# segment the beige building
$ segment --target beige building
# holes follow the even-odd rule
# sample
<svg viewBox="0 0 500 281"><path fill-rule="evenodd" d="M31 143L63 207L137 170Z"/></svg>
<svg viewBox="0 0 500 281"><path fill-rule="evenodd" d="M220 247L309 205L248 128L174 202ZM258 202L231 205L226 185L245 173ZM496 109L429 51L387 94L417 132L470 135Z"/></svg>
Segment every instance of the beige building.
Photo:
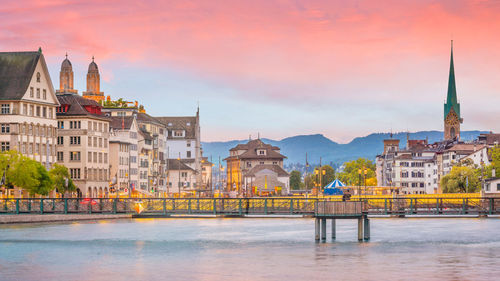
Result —
<svg viewBox="0 0 500 281"><path fill-rule="evenodd" d="M272 186L273 193L287 194L289 189L289 176L287 172L283 170L283 162L286 157L280 153L280 148L264 143L260 139L252 140L245 144L239 144L230 150L230 156L224 160L227 162L227 185L228 191L232 191L241 195L250 195L256 192L263 193L268 189L264 188L264 184L260 185L255 185L255 183L265 183L262 179L255 176L258 175L266 176L270 173L258 173L263 170L268 170L276 173L276 180L275 184L280 183L276 186ZM277 179L280 177L281 181Z"/></svg>
<svg viewBox="0 0 500 281"><path fill-rule="evenodd" d="M15 150L43 164L48 170L56 160L56 142L57 130L56 109L59 105L41 48L38 52L0 52L0 124L1 128L0 135L0 147L1 151ZM19 197L23 196L22 190L12 190L10 194Z"/></svg>
<svg viewBox="0 0 500 281"><path fill-rule="evenodd" d="M110 119L105 116L101 113L101 107L95 100L83 98L72 87L72 83L61 83L61 87L56 94L60 105L57 109L57 124L58 128L57 133L57 161L69 168L70 175L77 187L77 192L78 196L92 197L107 197L109 194L109 133ZM60 71L66 75L60 75L69 81L72 81L72 77L67 78L66 73L72 73L71 64L67 58L63 62Z"/></svg>
<svg viewBox="0 0 500 281"><path fill-rule="evenodd" d="M214 165L213 163L209 161L207 157L202 157L201 164L202 185L199 190L205 190L206 193L209 193L214 190L212 190L213 186L212 187L213 179L212 170Z"/></svg>
<svg viewBox="0 0 500 281"><path fill-rule="evenodd" d="M116 190L131 192L139 188L138 149L138 126L135 116L126 116L120 117L116 116L114 117L110 117L111 121L110 140L110 175L113 183Z"/></svg>

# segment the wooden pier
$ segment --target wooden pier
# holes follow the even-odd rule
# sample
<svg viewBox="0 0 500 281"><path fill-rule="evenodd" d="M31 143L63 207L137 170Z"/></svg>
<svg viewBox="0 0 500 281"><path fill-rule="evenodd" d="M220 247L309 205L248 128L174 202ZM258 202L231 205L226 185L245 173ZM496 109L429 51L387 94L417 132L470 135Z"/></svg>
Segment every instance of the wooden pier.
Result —
<svg viewBox="0 0 500 281"><path fill-rule="evenodd" d="M367 216L367 214L363 213L363 202L359 201L317 201L315 208L315 241L326 241L327 233L327 220L331 220L331 236L332 240L336 240L336 219L358 219L358 241L368 241L370 238L370 222Z"/></svg>

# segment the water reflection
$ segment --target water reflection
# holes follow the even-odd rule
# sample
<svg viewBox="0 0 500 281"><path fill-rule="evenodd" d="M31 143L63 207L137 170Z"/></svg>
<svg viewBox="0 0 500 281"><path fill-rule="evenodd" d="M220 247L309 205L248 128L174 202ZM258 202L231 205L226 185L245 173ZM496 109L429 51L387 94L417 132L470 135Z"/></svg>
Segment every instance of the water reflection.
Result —
<svg viewBox="0 0 500 281"><path fill-rule="evenodd" d="M500 272L498 261L500 254L499 221L491 219L372 219L372 240L367 243L357 243L356 221L337 221L337 239L333 244L328 235L327 243L314 243L314 221L309 219L148 219L95 222L0 226L0 280L234 280L311 280L315 279L408 280L459 280L483 280L494 279Z"/></svg>

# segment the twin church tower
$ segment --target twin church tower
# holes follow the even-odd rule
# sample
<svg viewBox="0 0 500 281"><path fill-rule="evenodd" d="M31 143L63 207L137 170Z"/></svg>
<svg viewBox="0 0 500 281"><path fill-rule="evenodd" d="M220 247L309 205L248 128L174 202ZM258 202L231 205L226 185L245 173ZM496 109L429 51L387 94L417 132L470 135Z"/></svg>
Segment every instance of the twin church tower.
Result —
<svg viewBox="0 0 500 281"><path fill-rule="evenodd" d="M104 93L100 91L100 76L97 64L94 61L94 57L92 57L92 61L89 65L87 76L87 91L83 92L82 95L83 97L94 100L99 103L104 100ZM61 67L60 76L60 89L56 92L61 93L72 93L77 94L78 91L74 89L74 76L71 63L67 57L66 53L66 57L62 63Z"/></svg>

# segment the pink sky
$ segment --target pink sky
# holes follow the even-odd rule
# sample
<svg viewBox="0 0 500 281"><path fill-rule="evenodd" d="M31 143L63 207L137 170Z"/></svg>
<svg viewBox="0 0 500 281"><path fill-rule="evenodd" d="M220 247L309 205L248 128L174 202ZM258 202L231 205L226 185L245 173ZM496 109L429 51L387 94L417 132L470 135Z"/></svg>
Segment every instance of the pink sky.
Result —
<svg viewBox="0 0 500 281"><path fill-rule="evenodd" d="M322 133L336 141L347 142L353 137L375 132L394 130L442 130L442 113L448 77L450 39L454 39L458 97L462 104L463 128L500 131L500 78L500 38L500 3L491 1L275 1L268 0L236 1L72 1L66 0L20 1L3 0L0 9L0 47L2 51L33 50L41 46L48 61L54 83L58 85L58 68L65 52L69 52L73 65L80 70L77 85L80 91L84 90L83 76L90 57L95 54L104 81L101 89L115 97L137 98L137 93L141 92L141 101L152 115L193 114L193 106L180 110L178 105L202 103L204 140L220 140L247 137L258 132L274 139L298 134ZM156 80L174 75L176 86ZM154 100L160 96L166 100L162 106Z"/></svg>

